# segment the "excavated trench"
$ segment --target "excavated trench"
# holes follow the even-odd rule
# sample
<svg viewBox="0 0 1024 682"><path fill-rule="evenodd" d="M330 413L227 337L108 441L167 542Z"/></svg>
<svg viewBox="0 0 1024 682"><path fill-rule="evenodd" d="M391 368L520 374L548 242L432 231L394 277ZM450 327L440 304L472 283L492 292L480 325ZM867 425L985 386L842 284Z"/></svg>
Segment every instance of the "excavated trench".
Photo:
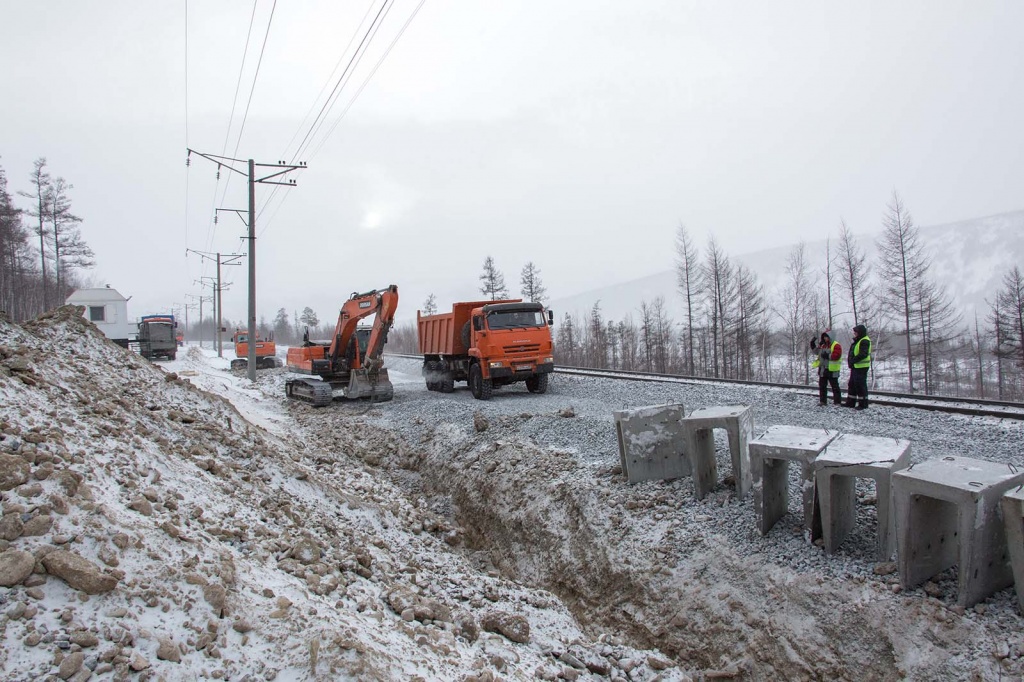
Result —
<svg viewBox="0 0 1024 682"><path fill-rule="evenodd" d="M635 648L659 650L695 679L803 680L996 679L1019 673L1024 658L1000 659L991 654L999 629L984 617L956 615L939 599L894 594L891 583L862 576L828 577L798 562L783 566L759 552L740 554L724 529L722 513L749 513L742 505L695 504L685 482L628 485L616 469L587 467L577 454L543 447L511 435L499 440L492 433L515 433L514 416L499 417L501 429L466 433L465 424L416 422L397 430L385 416L337 410L333 445L394 479L409 495L456 524L472 561L485 552L492 565L511 581L556 594L593 638L608 634ZM319 417L297 415L313 441L326 432Z"/></svg>
<svg viewBox="0 0 1024 682"><path fill-rule="evenodd" d="M542 449L528 443L449 438L442 426L402 455L381 463L395 472L414 470L422 494L449 501L469 548L487 552L493 564L509 579L555 593L593 635L608 633L635 647L658 649L700 680L731 676L739 679L836 680L958 679L968 675L998 674L991 661L965 663L948 653L963 647L964 632L938 626L928 606L909 608L898 603L886 587L869 581L829 582L734 553L719 536L689 533L648 502L611 506L610 499L631 488L611 472L596 473L579 465L573 455Z"/></svg>

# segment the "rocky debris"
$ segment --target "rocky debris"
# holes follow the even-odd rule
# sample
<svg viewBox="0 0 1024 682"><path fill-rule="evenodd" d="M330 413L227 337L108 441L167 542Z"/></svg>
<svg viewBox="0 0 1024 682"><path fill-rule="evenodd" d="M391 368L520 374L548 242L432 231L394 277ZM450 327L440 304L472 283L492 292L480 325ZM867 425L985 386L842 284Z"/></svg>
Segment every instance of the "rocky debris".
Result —
<svg viewBox="0 0 1024 682"><path fill-rule="evenodd" d="M224 616L227 592L221 584L211 583L203 587L203 597L212 608L215 616L219 618Z"/></svg>
<svg viewBox="0 0 1024 682"><path fill-rule="evenodd" d="M514 642L524 644L530 642L530 627L529 622L525 617L500 611L492 611L485 614L480 621L480 627L485 631L497 633Z"/></svg>
<svg viewBox="0 0 1024 682"><path fill-rule="evenodd" d="M315 541L309 538L302 538L293 545L290 553L293 558L305 566L313 563L319 561L322 555L320 548Z"/></svg>
<svg viewBox="0 0 1024 682"><path fill-rule="evenodd" d="M25 460L18 456L5 453L0 453L0 491L5 491L10 490L25 483L29 480L30 470L30 466Z"/></svg>
<svg viewBox="0 0 1024 682"><path fill-rule="evenodd" d="M118 585L118 579L111 575L106 574L95 564L74 552L66 550L57 550L49 553L43 558L42 562L48 573L62 579L72 587L88 594L99 594L111 591Z"/></svg>
<svg viewBox="0 0 1024 682"><path fill-rule="evenodd" d="M29 552L15 549L10 549L0 553L0 586L9 587L20 584L32 574L36 561L34 555Z"/></svg>
<svg viewBox="0 0 1024 682"><path fill-rule="evenodd" d="M0 539L11 541L15 540L22 535L24 524L21 519L20 513L6 513L0 520Z"/></svg>
<svg viewBox="0 0 1024 682"><path fill-rule="evenodd" d="M473 422L474 430L478 433L486 432L489 427L489 421L480 410L473 413Z"/></svg>
<svg viewBox="0 0 1024 682"><path fill-rule="evenodd" d="M175 644L173 640L167 637L160 637L159 644L156 655L158 660L163 660L175 663L180 663L182 659L181 651L179 647Z"/></svg>
<svg viewBox="0 0 1024 682"><path fill-rule="evenodd" d="M22 531L22 536L43 536L50 532L53 522L52 516L42 514L34 517L25 522Z"/></svg>
<svg viewBox="0 0 1024 682"><path fill-rule="evenodd" d="M563 408L558 411L558 416L565 418L572 418L576 416L575 410L571 406Z"/></svg>

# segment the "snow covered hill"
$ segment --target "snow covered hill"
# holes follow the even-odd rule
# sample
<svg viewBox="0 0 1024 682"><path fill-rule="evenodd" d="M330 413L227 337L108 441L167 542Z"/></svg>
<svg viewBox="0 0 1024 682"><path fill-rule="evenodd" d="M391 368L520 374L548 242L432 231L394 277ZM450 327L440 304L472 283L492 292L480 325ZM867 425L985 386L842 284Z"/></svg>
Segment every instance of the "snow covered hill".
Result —
<svg viewBox="0 0 1024 682"><path fill-rule="evenodd" d="M1005 272L1014 265L1024 264L1024 210L987 217L921 228L922 241L932 258L931 276L946 286L958 309L964 311L964 320L973 319L975 309L983 319L988 310L987 300L991 300ZM667 270L646 277L616 284L551 301L550 306L559 318L565 313L586 315L598 300L605 318L618 320L629 314L636 314L642 301L651 301L658 296L663 296L674 319L681 319L682 300L677 291L675 271ZM769 250L733 256L734 260L750 267L757 274L771 299L782 286L787 257L794 244ZM815 276L823 278L827 242L823 241L806 243L806 257ZM870 262L877 260L876 233L856 235Z"/></svg>

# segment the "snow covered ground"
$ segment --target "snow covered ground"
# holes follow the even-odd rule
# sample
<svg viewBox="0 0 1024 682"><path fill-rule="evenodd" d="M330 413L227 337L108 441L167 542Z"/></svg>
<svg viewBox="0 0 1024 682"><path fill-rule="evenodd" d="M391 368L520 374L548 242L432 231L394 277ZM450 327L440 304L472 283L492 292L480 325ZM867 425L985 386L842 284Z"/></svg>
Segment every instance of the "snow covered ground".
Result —
<svg viewBox="0 0 1024 682"><path fill-rule="evenodd" d="M790 391L707 385L685 387L558 376L546 396L531 395L520 385L503 389L487 404L473 400L464 387L449 395L425 391L416 360L388 359L396 399L386 404L338 403L319 410L283 399L284 369L265 370L253 385L210 351L192 347L174 362L153 365L110 344L70 307L22 327L0 321L0 633L3 679L317 679L446 680L545 679L692 680L731 677L746 679L1015 679L1024 671L1024 623L1009 589L969 610L956 608L953 575L904 593L889 565L872 561L873 490L862 485L858 531L834 558L806 542L792 514L762 538L756 531L750 499L738 500L728 484L696 503L690 479L629 485L620 474L611 411L679 400L689 409L718 404L754 404L756 428L789 424L911 439L915 460L952 453L1019 464L1024 461L1019 423L881 408L860 412L823 407ZM729 472L725 443L718 451L720 472Z"/></svg>

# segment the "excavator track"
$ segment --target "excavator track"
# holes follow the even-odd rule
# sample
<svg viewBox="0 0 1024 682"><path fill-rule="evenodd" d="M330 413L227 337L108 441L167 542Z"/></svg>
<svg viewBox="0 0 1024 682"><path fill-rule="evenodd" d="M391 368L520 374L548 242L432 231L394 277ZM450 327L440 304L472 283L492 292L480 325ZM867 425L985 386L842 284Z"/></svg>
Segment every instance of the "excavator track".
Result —
<svg viewBox="0 0 1024 682"><path fill-rule="evenodd" d="M286 397L309 403L316 407L328 406L332 402L333 390L329 383L315 379L294 379L286 382Z"/></svg>

